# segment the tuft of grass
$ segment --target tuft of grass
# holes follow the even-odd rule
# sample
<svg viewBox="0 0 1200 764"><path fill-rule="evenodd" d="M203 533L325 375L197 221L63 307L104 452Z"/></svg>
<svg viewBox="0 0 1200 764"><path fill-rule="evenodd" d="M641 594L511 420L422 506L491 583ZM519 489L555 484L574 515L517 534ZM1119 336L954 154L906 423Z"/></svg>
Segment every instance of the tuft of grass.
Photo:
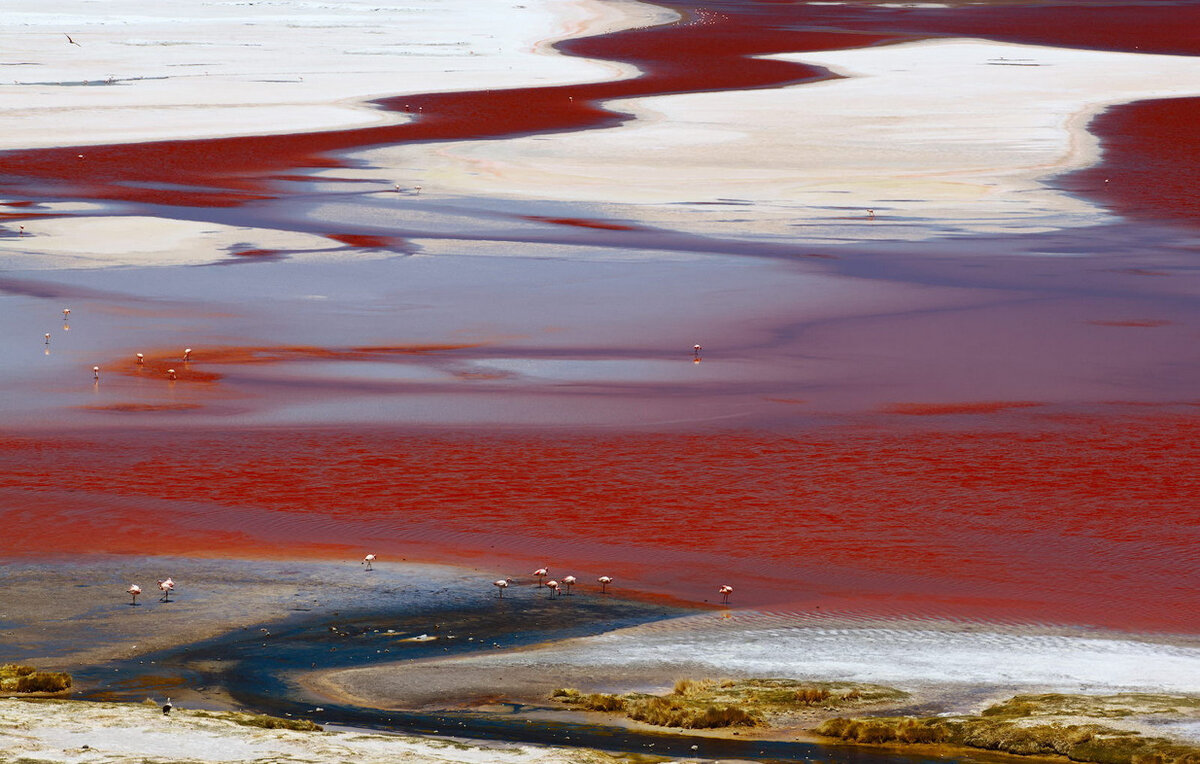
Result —
<svg viewBox="0 0 1200 764"><path fill-rule="evenodd" d="M874 685L802 682L785 679L751 679L745 680L679 679L669 694L661 696L636 693L620 695L596 694L587 695L571 688L560 688L550 696L577 709L622 712L629 718L657 726L696 729L760 726L766 724L770 716L807 711L816 706L824 708L867 705L885 700L897 700L907 695L899 691Z"/></svg>
<svg viewBox="0 0 1200 764"><path fill-rule="evenodd" d="M0 667L0 692L19 693L56 693L65 691L71 687L72 681L70 674L63 672L38 671L32 666L13 664L5 664Z"/></svg>
<svg viewBox="0 0 1200 764"><path fill-rule="evenodd" d="M797 702L807 705L817 705L826 702L831 696L830 690L824 688L803 688L795 692Z"/></svg>
<svg viewBox="0 0 1200 764"><path fill-rule="evenodd" d="M1154 693L1124 693L1108 695L1082 695L1059 693L1047 693L1034 695L1019 695L991 706L981 712L981 716L1008 718L1022 718L1056 716L1080 716L1094 718L1117 718L1161 714L1200 713L1200 697Z"/></svg>
<svg viewBox="0 0 1200 764"><path fill-rule="evenodd" d="M321 726L307 719L294 719L242 712L226 711L213 712L201 710L187 711L188 716L218 719L229 721L239 725L267 729L279 729L299 731L323 731Z"/></svg>
<svg viewBox="0 0 1200 764"><path fill-rule="evenodd" d="M1005 715L994 713L960 717L878 717L857 719L840 717L825 721L817 729L818 734L858 743L889 744L940 743L1021 755L1062 755L1074 761L1095 764L1200 764L1200 747L1179 744L1160 738L1147 738L1135 732L1115 729L1095 724L1029 723L1028 719L998 718ZM1022 706L1018 703L1008 707L1014 711Z"/></svg>

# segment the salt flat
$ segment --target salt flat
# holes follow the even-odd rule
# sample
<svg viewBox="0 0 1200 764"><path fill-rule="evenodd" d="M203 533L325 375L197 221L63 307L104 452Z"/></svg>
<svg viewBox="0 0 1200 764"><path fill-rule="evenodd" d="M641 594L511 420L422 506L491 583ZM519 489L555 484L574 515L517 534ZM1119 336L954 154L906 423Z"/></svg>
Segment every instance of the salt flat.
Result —
<svg viewBox="0 0 1200 764"><path fill-rule="evenodd" d="M370 97L408 93L590 81L628 75L628 70L611 64L557 56L547 46L554 39L665 20L673 15L661 9L630 2L568 2L476 3L465 0L421 0L385 5L359 0L333 3L313 2L254 3L195 0L167 0L150 6L130 0L100 3L77 0L58 0L7 10L0 36L0 104L0 149L7 149L305 131L393 123L405 117L366 105Z"/></svg>

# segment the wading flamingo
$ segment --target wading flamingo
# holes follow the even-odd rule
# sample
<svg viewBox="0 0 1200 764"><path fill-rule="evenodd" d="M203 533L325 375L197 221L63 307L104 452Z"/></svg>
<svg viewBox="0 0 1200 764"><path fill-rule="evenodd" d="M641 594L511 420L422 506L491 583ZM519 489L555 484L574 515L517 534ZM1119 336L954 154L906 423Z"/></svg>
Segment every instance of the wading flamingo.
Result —
<svg viewBox="0 0 1200 764"><path fill-rule="evenodd" d="M493 585L497 587L499 596L501 599L503 596L503 591L512 583L511 579L506 578L506 579L497 580L493 582Z"/></svg>
<svg viewBox="0 0 1200 764"><path fill-rule="evenodd" d="M548 568L539 568L532 573L538 578L538 585L539 587L543 585L542 581L548 574Z"/></svg>
<svg viewBox="0 0 1200 764"><path fill-rule="evenodd" d="M158 587L163 594L159 601L170 602L170 595L176 585L172 578L157 581Z"/></svg>
<svg viewBox="0 0 1200 764"><path fill-rule="evenodd" d="M50 337L51 337L50 333L45 333L44 338L45 336L45 344L48 345L50 344Z"/></svg>
<svg viewBox="0 0 1200 764"><path fill-rule="evenodd" d="M62 312L63 313L64 321L67 321L71 312L72 311L68 308L64 308Z"/></svg>
<svg viewBox="0 0 1200 764"><path fill-rule="evenodd" d="M135 584L131 584L127 591L131 595L132 599L131 605L136 606L137 604L136 599L138 595L142 593L141 587Z"/></svg>
<svg viewBox="0 0 1200 764"><path fill-rule="evenodd" d="M723 585L719 588L718 593L722 595L722 602L728 604L730 596L733 590L733 587L729 585Z"/></svg>
<svg viewBox="0 0 1200 764"><path fill-rule="evenodd" d="M367 554L364 558L360 564L365 564L367 570L373 570L373 563L376 559L376 554Z"/></svg>
<svg viewBox="0 0 1200 764"><path fill-rule="evenodd" d="M167 374L170 380L177 380L177 374L175 368L167 369Z"/></svg>
<svg viewBox="0 0 1200 764"><path fill-rule="evenodd" d="M551 580L546 583L546 587L548 588L550 592L549 596L552 598L557 594L561 594L561 586L557 580Z"/></svg>
<svg viewBox="0 0 1200 764"><path fill-rule="evenodd" d="M597 579L602 586L602 594L606 592L606 587L613 581L612 577L608 576L602 576Z"/></svg>
<svg viewBox="0 0 1200 764"><path fill-rule="evenodd" d="M567 594L570 594L571 588L577 581L576 577L569 575L563 578L562 583L565 586Z"/></svg>
<svg viewBox="0 0 1200 764"><path fill-rule="evenodd" d="M135 356L137 365L144 365L144 355L141 353L137 353Z"/></svg>
<svg viewBox="0 0 1200 764"><path fill-rule="evenodd" d="M185 348L182 360L186 362L190 361L190 359L192 352L192 348Z"/></svg>
<svg viewBox="0 0 1200 764"><path fill-rule="evenodd" d="M100 370L98 366L94 366L93 368L94 380L99 380L100 376L99 372Z"/></svg>

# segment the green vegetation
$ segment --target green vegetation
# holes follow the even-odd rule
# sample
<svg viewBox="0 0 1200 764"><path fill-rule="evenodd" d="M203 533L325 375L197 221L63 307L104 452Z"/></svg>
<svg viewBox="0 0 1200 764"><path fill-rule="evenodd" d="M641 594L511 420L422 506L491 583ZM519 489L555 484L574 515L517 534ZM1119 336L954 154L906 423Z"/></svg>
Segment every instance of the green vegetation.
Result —
<svg viewBox="0 0 1200 764"><path fill-rule="evenodd" d="M38 671L34 667L15 664L0 665L0 692L9 693L52 693L63 692L71 687L72 679L69 674L62 672L54 672Z"/></svg>
<svg viewBox="0 0 1200 764"><path fill-rule="evenodd" d="M937 743L1024 755L1063 755L1075 761L1102 764L1200 764L1200 747L1182 744L1161 738L1146 737L1137 732L1089 723L1084 724L1053 721L1051 717L1079 717L1112 718L1161 714L1196 715L1200 710L1200 698L1130 693L1121 695L1097 696L1054 694L1018 696L985 709L979 716L927 717L836 718L825 721L815 730L820 734L858 743L895 744Z"/></svg>
<svg viewBox="0 0 1200 764"><path fill-rule="evenodd" d="M906 697L905 693L882 686L826 682L802 682L784 679L716 680L696 680L684 679L676 682L672 692L663 696L639 693L617 695L600 693L586 694L574 689L565 688L554 691L552 697L576 709L624 713L628 718L657 726L696 729L763 726L770 717L815 709L831 709L893 701Z"/></svg>

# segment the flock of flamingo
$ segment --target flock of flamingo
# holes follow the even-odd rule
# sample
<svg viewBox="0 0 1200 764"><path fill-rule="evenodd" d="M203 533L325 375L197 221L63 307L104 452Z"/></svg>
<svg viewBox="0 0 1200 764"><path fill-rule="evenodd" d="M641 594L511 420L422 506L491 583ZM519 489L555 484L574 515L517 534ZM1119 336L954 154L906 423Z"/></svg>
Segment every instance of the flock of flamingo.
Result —
<svg viewBox="0 0 1200 764"><path fill-rule="evenodd" d="M538 587L546 587L551 598L565 594L571 594L571 588L577 584L577 578L572 575L564 576L561 581L555 579L545 580L549 577L548 568L544 567L531 572L538 580ZM170 602L170 596L175 588L175 583L171 577L156 582L161 594L159 602ZM504 590L514 583L513 579L505 578L492 582L498 591L498 595L502 600ZM137 606L137 597L144 591L139 585L132 583L126 591L131 597L131 606ZM730 585L726 584L719 587L718 592L722 597L722 602L727 605L734 588ZM607 587L615 580L610 576L604 575L597 578L597 582L601 585L601 594L607 594ZM360 564L365 565L367 570L373 570L373 565L377 558L374 553L365 555Z"/></svg>
<svg viewBox="0 0 1200 764"><path fill-rule="evenodd" d="M65 308L62 310L63 318L63 327L64 331L70 331L70 322L71 308ZM185 363L190 363L193 349L189 347L184 349L181 360ZM44 333L44 344L47 346L45 352L49 356L50 350L51 333ZM93 380L98 383L100 379L100 372L101 370L99 366L92 366ZM135 358L137 366L142 366L145 362L145 358L144 354L139 352L135 354ZM176 369L172 368L166 370L166 374L170 380L175 380L178 378Z"/></svg>
<svg viewBox="0 0 1200 764"><path fill-rule="evenodd" d="M531 573L537 578L537 587L547 587L551 598L565 594L570 594L572 587L576 585L578 581L576 577L572 575L565 576L560 580L552 579L546 580L549 576L549 571L547 567L541 567ZM511 578L504 578L492 582L493 586L497 587L498 597L502 599L504 591L515 581ZM723 603L728 604L733 588L730 584L720 586L717 593L721 595ZM601 594L607 594L607 588L614 580L612 576L604 575L597 578L597 582L601 585ZM365 565L367 570L372 570L377 557L372 553L365 556L360 564Z"/></svg>

